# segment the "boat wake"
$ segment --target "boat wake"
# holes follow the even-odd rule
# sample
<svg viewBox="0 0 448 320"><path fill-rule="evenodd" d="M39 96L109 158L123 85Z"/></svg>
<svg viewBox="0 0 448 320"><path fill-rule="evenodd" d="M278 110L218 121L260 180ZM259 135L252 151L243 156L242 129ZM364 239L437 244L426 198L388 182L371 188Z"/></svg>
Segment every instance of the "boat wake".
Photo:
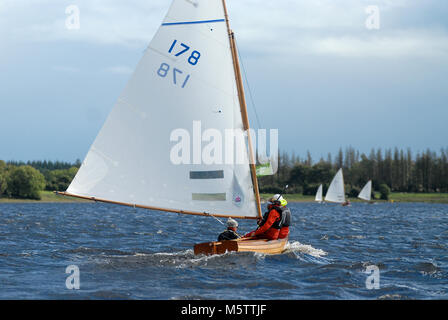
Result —
<svg viewBox="0 0 448 320"><path fill-rule="evenodd" d="M207 256L203 255L195 255L192 249L172 252L158 252L154 253L146 252L127 252L116 250L108 250L89 248L82 248L70 251L71 254L76 254L78 258L86 258L98 268L107 270L112 269L119 270L124 269L157 268L194 268L198 267L203 268L219 268L230 269L236 266L245 267L249 267L265 256L252 253L239 253L231 252L220 255Z"/></svg>
<svg viewBox="0 0 448 320"><path fill-rule="evenodd" d="M316 258L320 258L327 255L327 252L323 251L323 250L312 247L311 245L303 244L297 241L292 241L294 242L288 242L286 246L286 250L285 253L293 253L297 255L306 254Z"/></svg>
<svg viewBox="0 0 448 320"><path fill-rule="evenodd" d="M82 247L74 250L70 250L68 253L75 254L79 257L85 256L99 268L106 269L132 269L157 267L186 268L221 268L250 267L269 256L261 253L251 252L228 252L224 254L208 256L202 255L195 255L192 249L170 252L128 252L117 250L108 250L102 249ZM310 258L322 258L328 254L324 251L296 241L286 243L286 249L282 256L291 257L295 259L306 260Z"/></svg>

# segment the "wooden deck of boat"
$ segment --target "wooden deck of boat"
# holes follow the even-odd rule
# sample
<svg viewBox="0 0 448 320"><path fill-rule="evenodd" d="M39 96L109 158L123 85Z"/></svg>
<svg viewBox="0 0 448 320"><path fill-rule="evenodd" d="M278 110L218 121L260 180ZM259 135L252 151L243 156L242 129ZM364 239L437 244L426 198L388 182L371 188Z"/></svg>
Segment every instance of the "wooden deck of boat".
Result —
<svg viewBox="0 0 448 320"><path fill-rule="evenodd" d="M194 251L195 255L204 254L206 255L221 254L232 251L243 252L257 252L267 254L281 254L285 249L286 243L288 242L288 238L276 240L255 239L245 238L243 239L233 240L229 240L217 242L211 242L196 244L194 247Z"/></svg>

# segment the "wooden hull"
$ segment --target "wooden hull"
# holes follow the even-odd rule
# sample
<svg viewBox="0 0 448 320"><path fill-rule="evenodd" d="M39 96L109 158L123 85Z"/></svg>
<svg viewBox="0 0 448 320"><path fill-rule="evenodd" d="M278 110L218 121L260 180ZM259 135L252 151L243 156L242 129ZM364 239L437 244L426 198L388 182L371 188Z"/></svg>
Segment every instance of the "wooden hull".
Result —
<svg viewBox="0 0 448 320"><path fill-rule="evenodd" d="M257 239L243 238L245 239L232 240L216 242L211 242L196 244L194 247L194 254L196 255L203 254L207 255L222 254L233 251L240 252L257 252L265 254L281 254L285 249L286 243L288 242L288 238L276 240L266 240L262 239L258 240Z"/></svg>

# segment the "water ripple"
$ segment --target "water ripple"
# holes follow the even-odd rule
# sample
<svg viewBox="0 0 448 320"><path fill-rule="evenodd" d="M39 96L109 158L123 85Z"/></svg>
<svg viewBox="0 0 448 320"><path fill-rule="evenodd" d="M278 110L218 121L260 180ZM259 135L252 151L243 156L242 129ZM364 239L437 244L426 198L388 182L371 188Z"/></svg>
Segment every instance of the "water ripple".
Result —
<svg viewBox="0 0 448 320"><path fill-rule="evenodd" d="M192 249L194 244L215 239L223 227L211 218L171 214L103 204L66 203L62 204L0 204L0 299L19 299L266 299L333 299L448 299L448 230L448 206L435 204L383 204L371 205L356 203L347 208L329 204L322 205L311 203L291 204L294 221L287 249L283 254L272 256L255 253L228 253L216 256L195 256ZM65 288L66 268L69 264L79 266L81 281L81 290L69 290ZM379 289L367 289L368 276L373 276L372 267L379 272ZM253 221L240 221L241 234L254 228Z"/></svg>

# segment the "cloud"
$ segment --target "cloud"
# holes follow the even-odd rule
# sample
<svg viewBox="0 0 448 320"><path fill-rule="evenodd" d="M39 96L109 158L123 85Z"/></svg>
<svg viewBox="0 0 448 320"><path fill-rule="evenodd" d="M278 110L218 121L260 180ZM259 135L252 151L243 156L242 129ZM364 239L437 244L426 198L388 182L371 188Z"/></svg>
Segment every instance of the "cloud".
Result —
<svg viewBox="0 0 448 320"><path fill-rule="evenodd" d="M382 35L362 36L321 37L316 39L310 40L308 45L309 53L313 53L327 55L333 55L351 57L380 57L384 58L391 57L404 57L408 56L421 57L432 57L436 56L443 57L448 57L448 35L443 33L437 34L419 30L417 31L405 31Z"/></svg>
<svg viewBox="0 0 448 320"><path fill-rule="evenodd" d="M134 69L128 66L112 66L104 69L105 72L120 75L128 75L132 74L133 70Z"/></svg>
<svg viewBox="0 0 448 320"><path fill-rule="evenodd" d="M169 2L161 0L145 1L129 0L125 2L114 0L80 0L75 2L79 10L80 29L71 30L66 27L66 23L71 15L66 13L66 9L71 3L54 0L37 0L29 2L25 6L21 1L3 0L0 15L0 37L12 41L48 42L67 41L75 41L107 45L140 46L149 41L162 20L169 6Z"/></svg>
<svg viewBox="0 0 448 320"><path fill-rule="evenodd" d="M405 30L378 32L366 33L315 33L299 32L289 38L289 45L285 46L282 39L266 36L264 40L270 44L268 48L265 48L263 54L265 58L268 57L274 58L279 56L292 58L303 55L349 57L368 58L376 57L381 58L419 57L448 59L448 33L442 30L429 30L419 29L417 30ZM244 45L247 53L257 53L257 41L253 40L246 40L249 42Z"/></svg>
<svg viewBox="0 0 448 320"><path fill-rule="evenodd" d="M231 17L245 16L243 19L233 19L232 23L240 46L247 53L276 59L279 55L292 58L301 55L323 55L343 57L379 57L383 58L412 57L448 57L448 26L439 4L431 0L420 2L405 0L378 0L374 2L379 8L380 29L376 30L367 30L365 21L371 16L366 11L367 6L371 5L372 1L347 0L341 1L322 0L318 1L280 1L262 6L257 6L256 13L244 16L239 12L250 12L252 7L256 7L256 0L237 2Z"/></svg>
<svg viewBox="0 0 448 320"><path fill-rule="evenodd" d="M115 65L117 66L112 66L104 68L99 71L102 71L106 73L118 75L128 75L132 74L133 70L131 67L122 65ZM78 73L82 71L80 68L72 66L64 65L56 65L51 68L55 71L65 73Z"/></svg>
<svg viewBox="0 0 448 320"><path fill-rule="evenodd" d="M261 115L263 125L275 128L279 122L263 115L272 113L273 105L285 115L285 132L282 144L297 148L299 136L312 150L330 150L339 143L352 143L353 132L363 132L366 127L376 134L360 137L374 141L392 141L389 134L382 134L381 127L386 133L400 132L410 140L435 145L444 138L447 93L444 79L448 69L448 7L445 0L282 0L276 1L242 0L227 0L232 27L235 32L257 105L257 113ZM86 119L79 105L100 110L93 126L87 126L88 121L75 121L62 129L79 132L79 123L85 125L84 137L76 137L80 141L90 141L97 131L136 63L158 28L170 5L171 0L26 0L0 0L0 66L5 82L0 95L8 120L15 116L16 110L35 110L36 103L46 107L47 114L40 108L40 116L58 123L64 123L63 114L57 115L62 100L71 107L70 114L81 119ZM365 24L368 15L365 10L368 5L377 5L380 10L380 30L367 30ZM78 5L80 13L80 28L72 30L66 28L66 8L73 4ZM88 148L87 142L81 142L59 152L82 155ZM415 131L416 126L429 131L428 135ZM22 95L24 88L36 94ZM31 152L23 158L35 158ZM318 138L314 134L318 128L321 133ZM396 138L393 143L404 143ZM67 93L74 97L67 100ZM16 127L22 124L10 122ZM15 150L17 142L9 150ZM247 92L248 100L252 93Z"/></svg>
<svg viewBox="0 0 448 320"><path fill-rule="evenodd" d="M232 26L236 32L239 45L248 53L268 56L305 54L328 55L352 57L361 56L393 57L412 56L446 56L448 45L448 27L440 5L434 0L416 2L409 0L376 0L375 4L380 9L381 25L379 30L370 31L366 29L365 24L367 18L366 7L373 2L369 0L320 0L316 1L300 0L287 0L266 2L261 6L258 0L228 1ZM41 0L27 1L27 5L20 1L10 0L3 0L0 9L0 37L6 41L55 42L66 41L132 47L146 47L160 24L169 7L170 1L162 0L143 1L131 0L125 2L117 0L80 0L76 1L80 14L80 28L76 30L66 29L66 21L70 16L64 11L70 3L53 0ZM127 69L115 69L116 73L130 73Z"/></svg>
<svg viewBox="0 0 448 320"><path fill-rule="evenodd" d="M70 73L77 73L81 70L79 68L71 66L61 66L57 65L59 66L53 66L52 69L59 72Z"/></svg>

